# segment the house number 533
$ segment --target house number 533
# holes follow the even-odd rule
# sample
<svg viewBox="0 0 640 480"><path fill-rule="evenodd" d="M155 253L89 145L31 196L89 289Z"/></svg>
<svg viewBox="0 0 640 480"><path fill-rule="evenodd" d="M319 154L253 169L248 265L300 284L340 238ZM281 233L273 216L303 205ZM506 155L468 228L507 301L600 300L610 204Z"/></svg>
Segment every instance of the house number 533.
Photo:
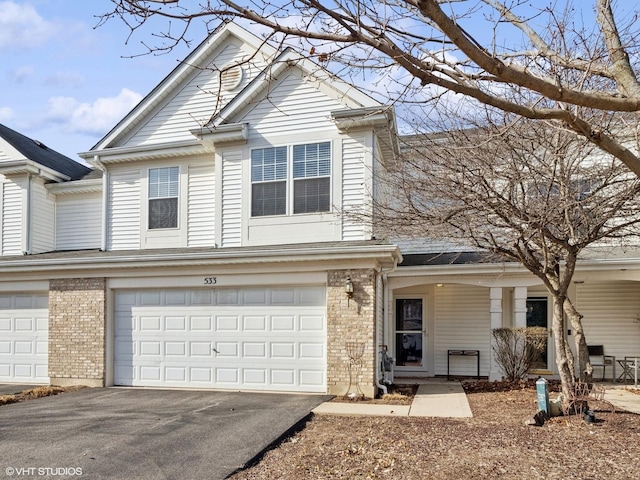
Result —
<svg viewBox="0 0 640 480"><path fill-rule="evenodd" d="M204 285L215 285L217 282L217 277L204 277Z"/></svg>

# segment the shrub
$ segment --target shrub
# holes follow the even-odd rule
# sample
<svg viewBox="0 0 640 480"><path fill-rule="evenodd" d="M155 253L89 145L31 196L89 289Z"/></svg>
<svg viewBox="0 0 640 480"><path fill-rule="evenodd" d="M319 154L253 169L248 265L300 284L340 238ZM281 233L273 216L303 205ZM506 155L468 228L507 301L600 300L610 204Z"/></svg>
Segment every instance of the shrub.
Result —
<svg viewBox="0 0 640 480"><path fill-rule="evenodd" d="M492 330L492 334L495 341L493 348L497 362L501 366L505 379L514 382L523 379L531 369L547 346L547 329L542 327L527 327L525 328L498 328Z"/></svg>

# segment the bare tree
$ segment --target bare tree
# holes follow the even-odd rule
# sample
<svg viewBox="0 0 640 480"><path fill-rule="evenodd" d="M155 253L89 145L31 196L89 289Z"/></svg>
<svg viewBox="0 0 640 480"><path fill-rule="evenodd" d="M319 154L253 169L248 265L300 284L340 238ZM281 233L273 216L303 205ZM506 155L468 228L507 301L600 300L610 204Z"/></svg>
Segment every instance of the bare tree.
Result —
<svg viewBox="0 0 640 480"><path fill-rule="evenodd" d="M186 0L112 0L114 7L101 18L101 22L115 17L124 21L133 34L148 22L163 19L168 22L162 26L152 25L157 43L142 42L150 52L167 51L180 42L187 41L189 28L199 19L213 26L230 19L247 21L263 31L265 37L290 45L321 63L331 67L361 87L366 83L378 92L391 96L390 101L416 103L433 109L434 101L443 101L443 91L460 94L482 104L530 119L558 122L621 161L640 177L637 113L640 109L640 83L637 77L639 21L640 7L633 2L557 0L546 5L523 0L349 0L327 1L315 0L253 1L242 5L232 0L197 2Z"/></svg>
<svg viewBox="0 0 640 480"><path fill-rule="evenodd" d="M482 251L501 259L519 262L542 281L552 298L553 308L552 329L559 373L567 396L574 383L574 357L565 336L565 314L573 330L581 379L590 379L592 373L581 317L568 293L579 257L589 249L616 248L637 237L640 217L637 195L640 191L640 180L610 155L605 154L578 134L543 123L520 119L514 116L489 116L473 129L450 130L439 134L408 137L400 158L377 174L384 187L375 207L375 222L378 236L404 236L449 242L453 251Z"/></svg>

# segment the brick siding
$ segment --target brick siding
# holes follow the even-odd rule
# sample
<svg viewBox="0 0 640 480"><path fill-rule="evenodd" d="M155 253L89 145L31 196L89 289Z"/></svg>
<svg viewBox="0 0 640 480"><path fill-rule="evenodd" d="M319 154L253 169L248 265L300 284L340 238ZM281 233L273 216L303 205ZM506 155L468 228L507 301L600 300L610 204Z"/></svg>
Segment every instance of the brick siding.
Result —
<svg viewBox="0 0 640 480"><path fill-rule="evenodd" d="M355 392L356 380L364 395L373 396L375 392L375 324L375 284L376 272L370 269L334 270L328 272L327 310L328 314L327 351L327 379L328 393L338 395L346 395L350 381L349 367L350 362L347 342L356 342L364 347L359 378L352 378L352 386L350 390ZM353 298L349 299L345 292L345 281L350 277L355 288Z"/></svg>
<svg viewBox="0 0 640 480"><path fill-rule="evenodd" d="M105 379L105 354L106 282L105 278L75 278L71 279L54 279L50 281L49 300L49 374L52 384L62 385L79 384L94 386L103 386Z"/></svg>

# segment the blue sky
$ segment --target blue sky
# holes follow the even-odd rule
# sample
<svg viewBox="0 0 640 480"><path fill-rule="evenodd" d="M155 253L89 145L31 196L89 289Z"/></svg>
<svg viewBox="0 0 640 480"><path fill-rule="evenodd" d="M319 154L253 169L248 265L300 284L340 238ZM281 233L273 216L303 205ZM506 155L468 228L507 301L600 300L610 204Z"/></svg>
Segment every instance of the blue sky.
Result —
<svg viewBox="0 0 640 480"><path fill-rule="evenodd" d="M118 20L112 20L97 29L98 15L109 10L111 3L107 0L72 1L68 0L0 0L0 123L42 142L51 148L77 160L77 153L88 150L106 133L144 96L168 74L190 51L185 45L168 54L157 56L149 55L127 58L145 51L140 41L149 40L149 30L136 35L126 44L128 29ZM204 27L189 32L193 47L199 44L206 34Z"/></svg>

